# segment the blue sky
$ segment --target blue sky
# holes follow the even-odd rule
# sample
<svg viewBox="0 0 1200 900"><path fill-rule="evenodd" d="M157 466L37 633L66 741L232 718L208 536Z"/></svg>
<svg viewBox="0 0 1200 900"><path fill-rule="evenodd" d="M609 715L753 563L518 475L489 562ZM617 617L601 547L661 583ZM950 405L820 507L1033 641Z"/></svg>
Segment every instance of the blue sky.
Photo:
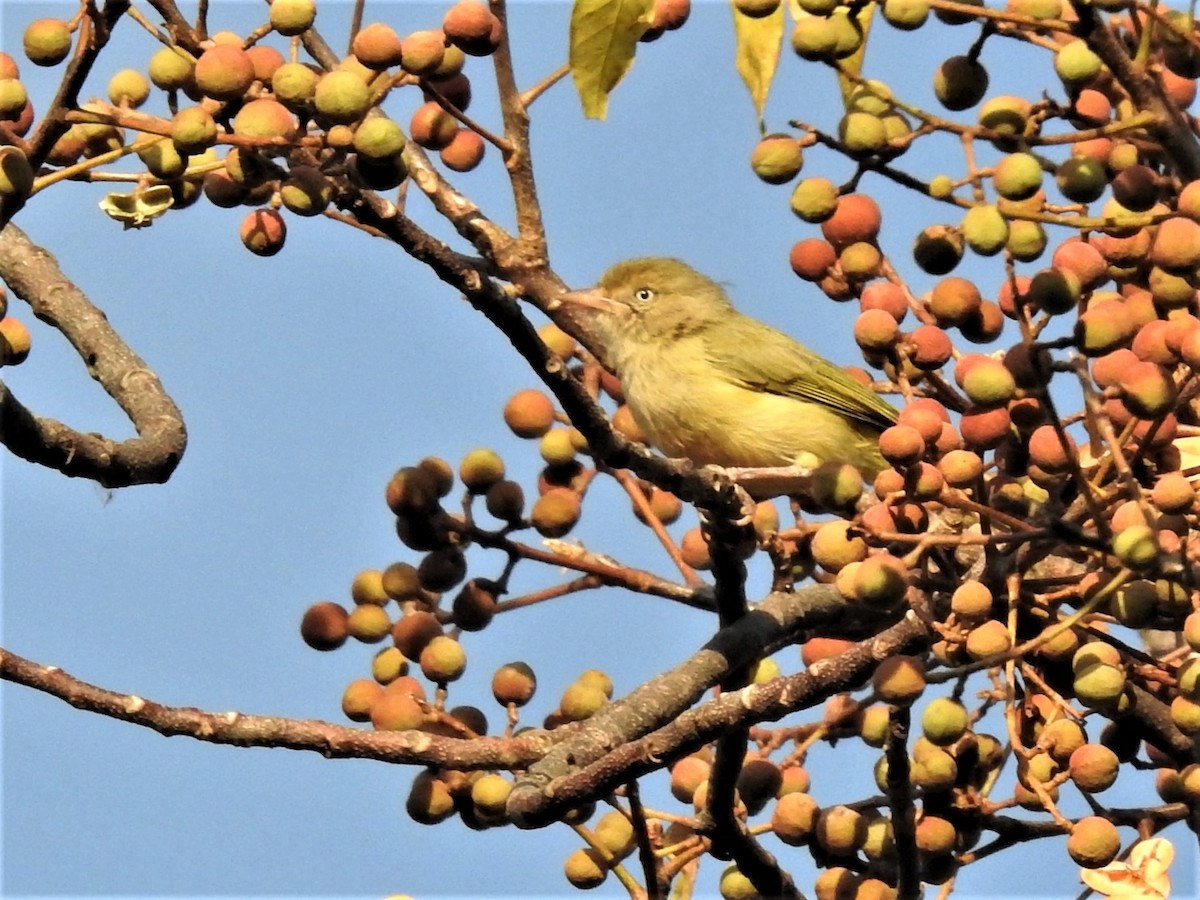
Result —
<svg viewBox="0 0 1200 900"><path fill-rule="evenodd" d="M96 208L102 190L65 184L35 199L15 221L46 246L154 370L184 410L191 438L186 457L169 484L106 492L6 456L3 462L3 646L97 684L171 704L339 721L344 683L367 674L375 647L351 643L335 654L317 654L300 643L297 628L303 609L318 599L345 601L357 570L417 558L396 541L382 490L393 470L433 453L454 462L475 446L493 445L531 493L539 466L535 446L507 433L499 413L508 395L536 381L499 335L460 298L394 247L335 223L289 218L288 246L271 260L252 257L237 240L241 212L199 205L126 233ZM412 771L367 761L327 761L314 754L210 746L81 713L59 701L4 683L1 889L5 895L176 895L509 896L569 894L560 864L581 842L564 826L530 834L503 828L476 834L453 822L426 829L409 821L402 808ZM534 150L553 263L569 283L587 286L614 260L646 254L680 255L727 284L740 308L790 332L842 364L858 361L849 331L857 307L830 303L789 272L786 254L793 241L816 234L787 210L788 189L761 185L746 164L757 134L753 108L732 67L732 30L724 3L702 3L685 28L641 49L634 69L614 95L607 123L585 121L569 82L557 86L534 105ZM528 722L552 710L563 687L587 667L607 668L621 694L686 657L714 628L710 617L658 600L607 589L500 617L484 633L467 636L468 672L451 692L452 703L475 703L503 721L487 690L491 672L502 662L523 658L537 669L541 686ZM54 331L33 322L34 354L3 378L29 407L82 428L126 438L130 427ZM881 25L867 67L919 104L930 102L929 77L937 60L966 50L976 32L933 27L906 44ZM670 575L670 566L611 485L600 483L573 538L628 563ZM959 881L963 893L1075 893L1075 872L1058 841L1049 847L969 869ZM517 1L510 10L519 81L527 86L565 61L568 4ZM840 106L832 77L787 55L767 110L768 126L781 130L790 115L834 127ZM843 745L813 753L814 793L823 803L849 800L870 789L870 754L847 766ZM868 182L885 207L884 247L910 275L907 249L925 214L912 196L882 189ZM456 182L502 223L511 218L496 154ZM70 15L74 3L5 3L0 10L0 48L16 54L25 22L44 15ZM368 3L368 15L406 31L438 26L444 5ZM145 34L126 21L89 94L122 65L143 64L154 48ZM995 94L1006 77L1027 78L1027 49L988 44ZM263 17L261 4L213 3L218 26L244 32ZM475 116L496 124L486 61L472 60ZM319 24L339 47L349 5L322 5ZM522 565L518 591L556 583L561 574ZM805 172L845 177L846 166L814 152ZM36 102L50 96L46 73L24 66ZM948 152L914 166L925 176L957 162ZM496 574L498 560L472 555L472 574ZM1191 858L1183 852L1174 876L1185 891ZM811 886L812 870L792 851L800 884ZM975 268L993 286L1002 277L998 263ZM429 224L433 215L414 197L412 214ZM786 672L799 668L795 652L780 657ZM763 590L766 572L759 564L752 588ZM612 878L598 893L624 894Z"/></svg>

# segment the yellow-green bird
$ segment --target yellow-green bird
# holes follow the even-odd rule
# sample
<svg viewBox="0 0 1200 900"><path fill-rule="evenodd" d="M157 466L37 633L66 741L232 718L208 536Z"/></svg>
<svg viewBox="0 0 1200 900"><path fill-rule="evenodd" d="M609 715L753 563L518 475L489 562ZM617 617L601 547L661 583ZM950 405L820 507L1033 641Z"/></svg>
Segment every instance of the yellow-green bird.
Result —
<svg viewBox="0 0 1200 900"><path fill-rule="evenodd" d="M841 369L776 329L736 311L721 286L677 259L654 257L624 261L607 270L595 288L561 295L577 316L591 324L619 378L631 413L654 446L669 456L684 456L698 465L712 464L727 467L770 467L791 465L808 453L822 462L847 462L871 478L886 466L878 448L879 434L896 421L896 410Z"/></svg>

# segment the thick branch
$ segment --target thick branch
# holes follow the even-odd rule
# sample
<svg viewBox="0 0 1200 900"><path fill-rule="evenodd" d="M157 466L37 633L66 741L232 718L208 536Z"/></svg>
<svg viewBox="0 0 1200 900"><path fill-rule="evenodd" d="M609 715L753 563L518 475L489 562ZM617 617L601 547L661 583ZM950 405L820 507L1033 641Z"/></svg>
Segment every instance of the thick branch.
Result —
<svg viewBox="0 0 1200 900"><path fill-rule="evenodd" d="M1135 65L1124 48L1092 5L1074 1L1072 5L1079 19L1077 28L1092 49L1110 69L1118 82L1128 91L1138 109L1154 114L1154 124L1147 129L1163 146L1178 168L1180 175L1185 182L1200 178L1200 145L1189 127L1187 117L1165 96L1157 82L1144 70Z"/></svg>
<svg viewBox="0 0 1200 900"><path fill-rule="evenodd" d="M297 720L281 717L246 715L235 711L211 712L191 707L169 707L134 695L117 693L74 678L57 667L44 666L0 649L0 678L50 694L79 709L153 729L165 736L185 736L217 744L281 748L316 752L328 758L367 758L385 762L439 766L461 770L523 768L540 757L555 739L545 731L535 730L513 738L450 738L419 731L388 732L357 729L314 720Z"/></svg>
<svg viewBox="0 0 1200 900"><path fill-rule="evenodd" d="M0 233L0 277L17 296L29 303L36 317L58 329L76 350L92 376L127 414L139 436L120 442L101 435L80 432L55 420L36 416L23 406L6 386L0 385L0 441L18 456L72 476L90 478L109 488L166 481L179 463L186 446L186 431L181 412L144 361L127 346L102 313L62 272L52 254L32 243L20 229L10 223Z"/></svg>
<svg viewBox="0 0 1200 900"><path fill-rule="evenodd" d="M518 255L533 265L545 265L548 259L544 225L537 197L532 165L528 111L516 85L513 66L505 0L491 0L492 10L502 23L503 31L500 44L493 56L494 64L506 139L511 148L505 159L515 204L519 239Z"/></svg>
<svg viewBox="0 0 1200 900"><path fill-rule="evenodd" d="M687 661L642 686L584 722L578 734L554 749L519 779L509 799L508 814L521 827L538 827L584 799L605 793L626 780L650 772L740 726L778 718L821 701L836 693L860 686L883 658L894 653L909 652L926 640L926 628L912 616L843 653L814 664L801 674L727 693L697 709L687 710L709 689L732 671L799 639L806 633L827 634L852 625L858 608L848 605L832 587L814 586L791 594L773 593L741 620L722 630Z"/></svg>

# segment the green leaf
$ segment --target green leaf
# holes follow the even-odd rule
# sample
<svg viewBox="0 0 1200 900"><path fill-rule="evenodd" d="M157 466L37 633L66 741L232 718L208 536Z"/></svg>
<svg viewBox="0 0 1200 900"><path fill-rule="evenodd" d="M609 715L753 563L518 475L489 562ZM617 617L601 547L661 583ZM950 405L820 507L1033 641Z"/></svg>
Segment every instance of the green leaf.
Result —
<svg viewBox="0 0 1200 900"><path fill-rule="evenodd" d="M165 185L157 185L129 193L109 193L99 203L100 208L110 217L122 223L125 229L147 227L152 224L152 220L166 212L173 205L174 200L170 187Z"/></svg>
<svg viewBox="0 0 1200 900"><path fill-rule="evenodd" d="M768 93L778 66L785 29L785 18L782 6L766 17L752 17L746 15L733 6L734 25L737 43L736 52L736 68L749 90L758 116L761 122Z"/></svg>
<svg viewBox="0 0 1200 900"><path fill-rule="evenodd" d="M653 9L653 0L575 0L570 23L569 65L582 103L585 117L603 120L606 116L609 95L632 65L637 41L647 29Z"/></svg>
<svg viewBox="0 0 1200 900"><path fill-rule="evenodd" d="M855 82L845 76L843 72L849 72L855 75L861 75L863 59L864 59L871 25L877 5L874 1L863 6L857 14L857 20L862 29L862 41L860 47L855 53L841 61L842 72L838 76L844 106L848 111L851 94L856 86Z"/></svg>

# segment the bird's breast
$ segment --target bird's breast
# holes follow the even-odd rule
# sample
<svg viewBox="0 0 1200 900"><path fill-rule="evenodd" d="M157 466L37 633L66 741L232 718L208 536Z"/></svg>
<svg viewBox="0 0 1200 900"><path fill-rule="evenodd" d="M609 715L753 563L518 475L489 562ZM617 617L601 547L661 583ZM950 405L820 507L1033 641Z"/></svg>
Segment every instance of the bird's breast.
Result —
<svg viewBox="0 0 1200 900"><path fill-rule="evenodd" d="M819 459L850 462L872 476L882 463L877 446L877 434L867 434L829 408L794 397L754 390L734 381L694 347L684 346L625 360L620 372L627 404L652 445L668 456L685 456L700 466L710 464L732 467L784 466L792 464L800 453L811 453Z"/></svg>

